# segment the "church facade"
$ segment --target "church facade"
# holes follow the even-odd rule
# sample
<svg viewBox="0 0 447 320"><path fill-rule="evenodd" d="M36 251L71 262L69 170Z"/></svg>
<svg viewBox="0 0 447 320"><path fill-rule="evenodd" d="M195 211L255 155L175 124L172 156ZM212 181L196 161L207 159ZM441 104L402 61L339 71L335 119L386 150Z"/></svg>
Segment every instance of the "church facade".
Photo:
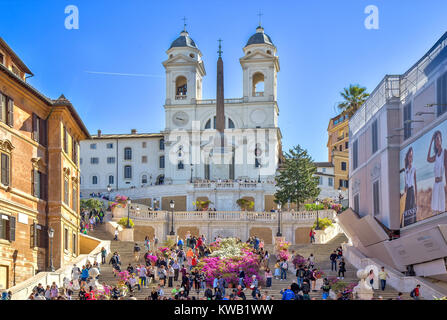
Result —
<svg viewBox="0 0 447 320"><path fill-rule="evenodd" d="M82 172L81 191L84 196L94 192L105 192L109 184L114 193L127 195L138 202L165 209L169 198L176 199L176 210L194 210L193 202L200 200L211 200L210 207L219 210L239 210L236 200L245 198L254 202L253 210L268 211L273 206L274 178L281 159L281 133L278 125L277 74L280 70L276 47L260 25L243 48L244 55L239 59L243 72L243 96L239 98L225 98L223 85L224 69L220 46L217 64L216 99L202 99L202 85L206 72L202 54L185 28L166 52L167 58L163 63L166 72L165 129L158 134L141 134L134 131L130 134L99 134L81 143Z"/></svg>

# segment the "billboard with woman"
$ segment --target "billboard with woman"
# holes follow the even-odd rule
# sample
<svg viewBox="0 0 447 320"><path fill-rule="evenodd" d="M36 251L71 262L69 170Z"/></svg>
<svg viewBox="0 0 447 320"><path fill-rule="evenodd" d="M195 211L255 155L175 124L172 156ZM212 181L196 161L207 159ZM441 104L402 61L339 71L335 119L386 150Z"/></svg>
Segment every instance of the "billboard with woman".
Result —
<svg viewBox="0 0 447 320"><path fill-rule="evenodd" d="M447 123L446 121L428 132L400 152L400 215L401 227L404 227L446 211L447 150L446 148L447 144Z"/></svg>

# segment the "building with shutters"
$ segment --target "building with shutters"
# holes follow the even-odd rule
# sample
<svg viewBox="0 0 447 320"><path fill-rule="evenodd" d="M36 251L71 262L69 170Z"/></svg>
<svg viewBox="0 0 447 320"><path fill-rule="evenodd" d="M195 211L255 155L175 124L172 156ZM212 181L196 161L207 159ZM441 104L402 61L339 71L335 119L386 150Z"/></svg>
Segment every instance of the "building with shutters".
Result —
<svg viewBox="0 0 447 320"><path fill-rule="evenodd" d="M334 174L335 176L334 187L342 191L347 194L349 177L349 125L348 116L340 114L335 117L330 119L327 131L328 131L328 141L327 145L328 151L328 161L332 163L334 167Z"/></svg>
<svg viewBox="0 0 447 320"><path fill-rule="evenodd" d="M0 36L0 162L1 168L0 191L0 289L11 287L33 276L38 272L48 270L51 263L50 258L55 269L71 260L79 254L79 182L80 174L78 158L80 141L89 137L89 133L71 103L62 94L56 101L48 98L27 83L27 78L34 75ZM48 233L49 228L54 230L52 245L53 251L50 256Z"/></svg>

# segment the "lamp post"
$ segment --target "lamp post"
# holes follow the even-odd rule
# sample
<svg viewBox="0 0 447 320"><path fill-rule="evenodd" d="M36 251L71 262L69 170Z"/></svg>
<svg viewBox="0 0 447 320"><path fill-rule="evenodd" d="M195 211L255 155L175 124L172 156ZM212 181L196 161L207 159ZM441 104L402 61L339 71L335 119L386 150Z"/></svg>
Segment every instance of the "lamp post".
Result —
<svg viewBox="0 0 447 320"><path fill-rule="evenodd" d="M130 209L131 199L129 198L127 199L128 215L127 226L125 227L130 228Z"/></svg>
<svg viewBox="0 0 447 320"><path fill-rule="evenodd" d="M190 183L193 183L193 164L192 163L190 164L191 170L191 174Z"/></svg>
<svg viewBox="0 0 447 320"><path fill-rule="evenodd" d="M171 228L170 235L175 235L175 233L173 227L174 219L173 221L174 213L175 201L173 200L170 201L171 215Z"/></svg>
<svg viewBox="0 0 447 320"><path fill-rule="evenodd" d="M278 229L277 236L280 237L282 236L282 234L280 230L280 225L281 221L280 223L281 211L281 202L278 202L277 206L278 216Z"/></svg>
<svg viewBox="0 0 447 320"><path fill-rule="evenodd" d="M55 270L53 264L53 243L54 233L54 229L50 227L51 228L48 228L49 243L50 247L50 264L49 268L51 272L54 272Z"/></svg>
<svg viewBox="0 0 447 320"><path fill-rule="evenodd" d="M111 189L110 183L107 187L108 195L108 206L107 210L110 206L111 194L112 187Z"/></svg>
<svg viewBox="0 0 447 320"><path fill-rule="evenodd" d="M318 207L320 203L318 199L315 202L316 207L317 211L317 224L315 230L321 230L320 226L319 225L319 211Z"/></svg>

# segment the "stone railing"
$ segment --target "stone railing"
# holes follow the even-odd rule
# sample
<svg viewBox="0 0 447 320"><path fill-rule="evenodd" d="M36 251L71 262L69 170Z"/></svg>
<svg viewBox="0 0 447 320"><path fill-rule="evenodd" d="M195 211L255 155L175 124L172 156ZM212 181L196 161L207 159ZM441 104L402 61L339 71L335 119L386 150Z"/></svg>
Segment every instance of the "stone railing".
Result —
<svg viewBox="0 0 447 320"><path fill-rule="evenodd" d="M262 184L269 183L273 185L274 185L274 182L244 182L231 181L227 182L194 182L193 184L194 188L206 188L227 189L242 189L257 188L258 184L260 187Z"/></svg>
<svg viewBox="0 0 447 320"><path fill-rule="evenodd" d="M74 264L81 268L88 261L93 264L96 260L100 265L101 261L101 250L103 246L109 254L110 250L110 241L100 240L80 233L80 245L82 248L82 241L87 237L89 241L93 239L97 241L97 246L89 254L81 254L64 266L53 272L40 272L33 277L24 281L17 285L7 290L12 292L12 300L26 300L32 292L33 288L37 286L40 282L45 287L55 282L60 289L63 285L63 281L65 277L69 278L71 281L71 272Z"/></svg>
<svg viewBox="0 0 447 320"><path fill-rule="evenodd" d="M445 296L447 296L447 290L420 277L414 276L404 276L402 273L374 258L369 258L364 255L356 248L351 245L345 243L343 246L343 255L350 263L358 269L364 269L373 266L379 270L383 265L388 275L387 284L401 292L410 292L419 284L421 285L420 292L421 297L427 300L431 300Z"/></svg>
<svg viewBox="0 0 447 320"><path fill-rule="evenodd" d="M190 221L194 220L197 221L276 221L279 215L275 212L263 212L241 211L174 211L174 220L179 221L187 220ZM167 211L150 211L147 209L143 208L139 210L131 209L128 211L132 220L143 220L162 221L171 217L171 212ZM297 222L314 222L317 218L317 212L313 211L304 211L302 212L281 212L281 219L284 223L288 222L292 223ZM322 210L318 212L319 218L326 218L335 219L335 211L331 210Z"/></svg>

